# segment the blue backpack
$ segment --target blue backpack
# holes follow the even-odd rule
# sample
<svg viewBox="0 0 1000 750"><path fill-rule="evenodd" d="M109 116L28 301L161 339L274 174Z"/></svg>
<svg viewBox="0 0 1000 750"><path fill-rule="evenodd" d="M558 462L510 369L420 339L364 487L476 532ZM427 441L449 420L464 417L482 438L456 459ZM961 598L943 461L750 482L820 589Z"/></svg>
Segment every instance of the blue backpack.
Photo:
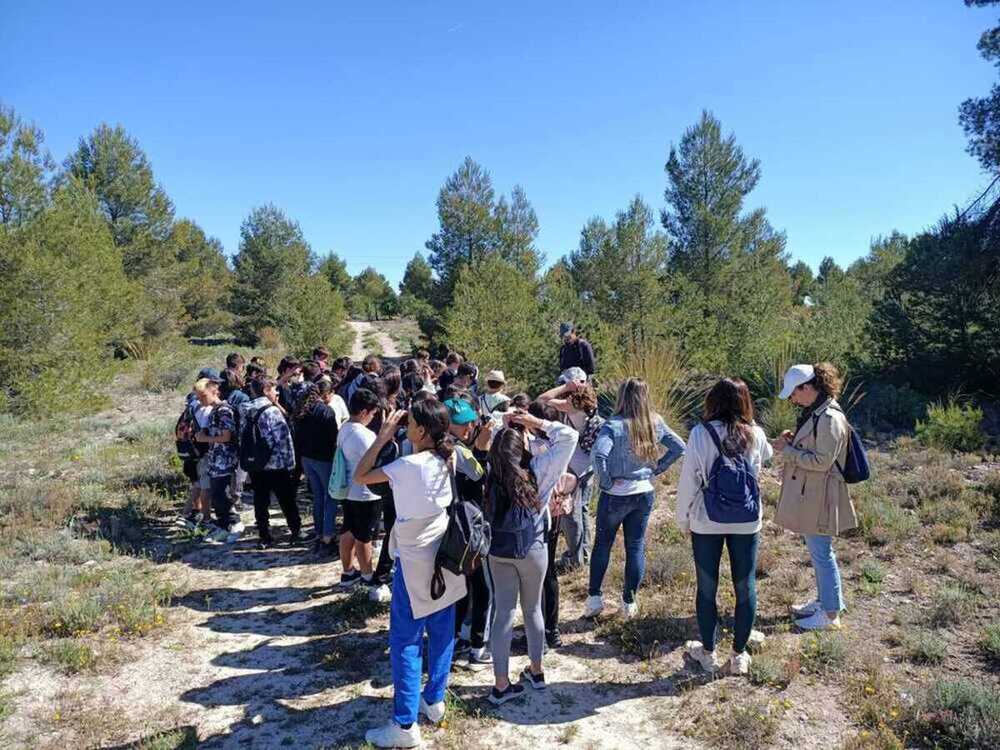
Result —
<svg viewBox="0 0 1000 750"><path fill-rule="evenodd" d="M703 496L707 515L712 522L727 524L756 522L760 516L760 496L758 480L751 470L751 464L744 455L730 456L725 453L720 440L713 426L705 420L702 424L718 450L718 455L711 468L707 482L703 489Z"/></svg>
<svg viewBox="0 0 1000 750"><path fill-rule="evenodd" d="M843 467L837 460L835 463L846 484L859 483L870 479L870 466L866 451L862 442L855 429L848 423L849 433L848 448L846 457ZM817 423L820 417L816 416L813 421L814 441L816 436ZM842 409L835 409L843 414Z"/></svg>
<svg viewBox="0 0 1000 750"><path fill-rule="evenodd" d="M524 559L527 555L530 548L536 540L535 515L532 511L516 503L512 503L505 514L500 518L496 513L497 504L494 499L490 506L495 509L489 521L492 536L489 548L489 555L511 559ZM491 488L491 493L496 490Z"/></svg>

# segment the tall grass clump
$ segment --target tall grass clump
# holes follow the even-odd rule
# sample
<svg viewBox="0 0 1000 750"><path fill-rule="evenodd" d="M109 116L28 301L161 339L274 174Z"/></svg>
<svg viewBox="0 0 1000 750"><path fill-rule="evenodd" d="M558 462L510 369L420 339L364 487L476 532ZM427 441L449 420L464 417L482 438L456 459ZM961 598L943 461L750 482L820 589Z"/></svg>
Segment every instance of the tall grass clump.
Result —
<svg viewBox="0 0 1000 750"><path fill-rule="evenodd" d="M993 686L967 680L938 681L930 686L917 707L914 730L927 746L968 749L1000 747L1000 690Z"/></svg>
<svg viewBox="0 0 1000 750"><path fill-rule="evenodd" d="M654 407L667 423L683 437L687 435L687 425L699 415L709 384L692 377L687 358L671 341L659 339L650 341L634 340L627 345L621 357L615 360L605 372L604 383L600 396L603 411L613 409L620 384L628 378L640 378L648 383Z"/></svg>
<svg viewBox="0 0 1000 750"><path fill-rule="evenodd" d="M953 398L946 403L933 404L928 407L926 420L917 422L916 435L924 445L950 451L967 452L974 452L982 449L985 443L985 436L980 426L983 418L982 410L971 405L961 405Z"/></svg>

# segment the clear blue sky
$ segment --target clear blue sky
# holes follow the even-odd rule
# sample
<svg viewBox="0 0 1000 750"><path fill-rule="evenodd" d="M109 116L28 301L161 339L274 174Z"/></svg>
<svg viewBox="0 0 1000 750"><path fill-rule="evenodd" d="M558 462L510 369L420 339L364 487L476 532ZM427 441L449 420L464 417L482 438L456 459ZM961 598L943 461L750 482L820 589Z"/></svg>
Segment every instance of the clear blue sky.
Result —
<svg viewBox="0 0 1000 750"><path fill-rule="evenodd" d="M763 177L748 205L766 205L773 225L786 231L791 254L815 266L827 254L846 264L867 251L871 237L895 229L915 233L979 192L987 181L965 150L956 112L961 99L986 92L996 73L975 51L976 39L996 18L996 9L967 9L960 0L900 0L872 2L508 2L82 3L0 0L0 98L43 128L58 161L99 122L121 123L141 142L180 216L191 217L235 252L240 223L252 206L271 201L297 220L316 253L339 252L354 274L370 263L397 282L406 263L436 228L435 197L443 181L468 154L491 170L498 191L522 184L542 225L538 244L551 261L574 248L586 218L612 215L636 193L661 208L668 148L709 107L751 155L761 159Z"/></svg>

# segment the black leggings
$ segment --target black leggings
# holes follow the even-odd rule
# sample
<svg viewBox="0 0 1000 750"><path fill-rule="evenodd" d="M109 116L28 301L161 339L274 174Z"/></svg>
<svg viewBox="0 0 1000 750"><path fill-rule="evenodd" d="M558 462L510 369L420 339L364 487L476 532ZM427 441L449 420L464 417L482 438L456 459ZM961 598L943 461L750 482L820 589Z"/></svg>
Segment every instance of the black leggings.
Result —
<svg viewBox="0 0 1000 750"><path fill-rule="evenodd" d="M545 631L548 635L558 631L559 609L559 583L555 564L556 552L559 536L561 517L557 516L553 518L552 528L547 537L548 564L542 588L542 605Z"/></svg>
<svg viewBox="0 0 1000 750"><path fill-rule="evenodd" d="M393 496L390 494L382 499L382 516L385 535L383 539L377 564L373 575L375 583L388 585L392 579L393 559L389 552L389 538L396 519L396 515Z"/></svg>
<svg viewBox="0 0 1000 750"><path fill-rule="evenodd" d="M271 541L269 518L270 498L272 491L277 499L290 531L294 535L298 535L301 528L301 520L296 500L297 483L290 470L267 470L260 472L254 472L250 474L253 486L254 508L255 519L261 541Z"/></svg>
<svg viewBox="0 0 1000 750"><path fill-rule="evenodd" d="M486 630L492 602L491 595L491 587L487 578L490 574L488 568L488 561L484 558L481 565L473 574L466 576L467 588L467 595L456 603L455 632L457 639L461 631L464 620L471 607L470 636L470 643L473 648L482 648L486 641Z"/></svg>

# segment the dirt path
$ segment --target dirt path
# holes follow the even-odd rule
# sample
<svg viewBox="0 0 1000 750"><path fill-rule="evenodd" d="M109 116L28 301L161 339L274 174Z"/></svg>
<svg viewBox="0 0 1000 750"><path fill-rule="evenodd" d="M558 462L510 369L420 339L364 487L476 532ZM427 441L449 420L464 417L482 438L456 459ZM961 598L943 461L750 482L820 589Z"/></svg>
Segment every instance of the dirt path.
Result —
<svg viewBox="0 0 1000 750"><path fill-rule="evenodd" d="M365 334L373 334L382 350L382 355L386 357L399 357L403 356L390 336L380 329L374 323L367 321L349 321L348 324L355 333L355 337L351 355L352 359L359 361L370 352L364 341Z"/></svg>

